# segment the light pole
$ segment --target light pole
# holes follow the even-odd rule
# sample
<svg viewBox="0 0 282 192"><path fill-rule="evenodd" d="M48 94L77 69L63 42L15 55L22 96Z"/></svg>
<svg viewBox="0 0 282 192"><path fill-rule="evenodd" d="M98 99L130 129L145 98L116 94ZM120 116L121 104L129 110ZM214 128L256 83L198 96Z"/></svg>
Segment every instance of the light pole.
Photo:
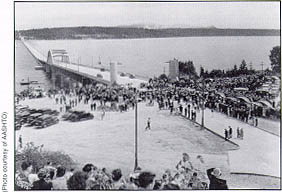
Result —
<svg viewBox="0 0 282 192"><path fill-rule="evenodd" d="M137 95L136 93L135 102L136 100L135 107L135 159L134 172L137 168L138 166L138 136L137 121L137 114L138 116L137 110L138 102Z"/></svg>
<svg viewBox="0 0 282 192"><path fill-rule="evenodd" d="M204 107L205 102L204 104L204 98L202 98L202 113L201 126L204 127L204 109L205 105Z"/></svg>
<svg viewBox="0 0 282 192"><path fill-rule="evenodd" d="M202 103L201 101L202 107L202 114L201 125L203 129L204 126L204 115L205 105L204 90L204 86L205 88L204 84L204 82L201 87L202 89L202 98L201 96Z"/></svg>

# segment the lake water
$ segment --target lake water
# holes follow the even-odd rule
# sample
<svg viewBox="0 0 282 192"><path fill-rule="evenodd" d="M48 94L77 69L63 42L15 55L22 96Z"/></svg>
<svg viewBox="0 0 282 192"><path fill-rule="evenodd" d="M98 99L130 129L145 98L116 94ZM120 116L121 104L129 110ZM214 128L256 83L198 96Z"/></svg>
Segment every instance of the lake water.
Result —
<svg viewBox="0 0 282 192"><path fill-rule="evenodd" d="M235 64L239 65L244 58L248 64L251 62L254 69L261 69L261 63L264 62L264 68L270 67L269 55L271 48L280 44L280 36L274 36L266 37L258 36L253 37L201 37L167 38L131 39L116 39L98 40L94 39L78 40L33 40L29 42L33 47L46 56L49 49L64 49L68 51L72 62L79 62L86 65L93 66L97 66L100 58L102 65L108 68L110 60L120 62L124 65L119 66L118 71L122 71L148 77L158 76L165 71L168 72L168 64L164 63L171 59L176 58L182 61L192 60L198 73L201 65L207 70L216 69L231 69ZM16 50L16 77L22 75L27 76L26 70L29 73L40 73L31 68L32 61L27 61L21 66L25 69L18 69L18 59L22 60L25 54L18 55Z"/></svg>
<svg viewBox="0 0 282 192"><path fill-rule="evenodd" d="M20 85L20 82L24 81L25 83L28 79L31 81L37 81L41 84L37 84L36 87L41 86L39 87L43 87L46 90L50 88L51 86L50 80L47 78L46 74L42 71L35 70L34 68L37 64L37 62L36 61L25 47L22 42L18 41L16 42L15 53L15 86L16 92L19 92L27 88L26 84L25 86Z"/></svg>

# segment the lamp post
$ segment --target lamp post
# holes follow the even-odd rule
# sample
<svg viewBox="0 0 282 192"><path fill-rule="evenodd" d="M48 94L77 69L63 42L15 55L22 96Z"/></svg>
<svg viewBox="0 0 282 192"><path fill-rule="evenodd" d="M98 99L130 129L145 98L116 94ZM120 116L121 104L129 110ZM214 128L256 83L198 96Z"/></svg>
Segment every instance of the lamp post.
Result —
<svg viewBox="0 0 282 192"><path fill-rule="evenodd" d="M205 108L204 104L205 106L204 97L202 100L202 113L201 126L204 127L204 106Z"/></svg>
<svg viewBox="0 0 282 192"><path fill-rule="evenodd" d="M204 83L201 84L202 92L201 101L202 99L201 103L202 107L202 114L201 125L203 129L204 126L204 116L205 104L204 89L205 85L204 87Z"/></svg>
<svg viewBox="0 0 282 192"><path fill-rule="evenodd" d="M136 93L135 100L135 160L134 171L137 169L138 165L138 133L137 118L137 114L138 116L137 110L138 102L137 95Z"/></svg>

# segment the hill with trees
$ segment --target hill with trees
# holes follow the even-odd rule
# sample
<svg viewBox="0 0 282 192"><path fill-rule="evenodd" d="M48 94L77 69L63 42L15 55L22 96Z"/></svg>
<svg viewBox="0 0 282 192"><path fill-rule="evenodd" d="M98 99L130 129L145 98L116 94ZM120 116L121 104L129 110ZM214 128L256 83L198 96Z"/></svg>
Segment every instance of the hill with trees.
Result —
<svg viewBox="0 0 282 192"><path fill-rule="evenodd" d="M130 27L71 27L49 28L33 29L16 31L16 36L17 40L21 35L27 39L50 40L63 39L85 39L89 38L98 39L111 39L134 38L155 38L178 37L183 37L206 36L280 36L280 30L272 29L223 29L212 27L214 28L177 28L155 29L142 28Z"/></svg>

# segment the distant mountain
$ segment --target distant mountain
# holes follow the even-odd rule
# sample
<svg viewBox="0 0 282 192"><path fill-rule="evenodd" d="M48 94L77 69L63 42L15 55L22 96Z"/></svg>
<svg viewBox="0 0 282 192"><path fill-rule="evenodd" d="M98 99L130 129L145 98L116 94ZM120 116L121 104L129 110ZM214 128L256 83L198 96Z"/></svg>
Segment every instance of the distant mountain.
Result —
<svg viewBox="0 0 282 192"><path fill-rule="evenodd" d="M142 23L138 24L124 25L119 25L115 27L128 28L136 28L153 29L161 29L178 28L216 28L216 27L212 25L210 26L205 27L199 26L194 26L183 24L166 25L149 24L140 24Z"/></svg>
<svg viewBox="0 0 282 192"><path fill-rule="evenodd" d="M45 40L58 39L85 39L89 38L100 39L111 39L134 38L157 38L180 37L207 36L280 36L280 30L274 29L222 29L212 26L205 28L153 28L159 26L154 26L146 25L148 26L138 25L140 26L135 25L130 27L129 26L109 27L71 27L51 28L47 28L24 30L16 31L16 39L19 35L29 39L41 39Z"/></svg>

